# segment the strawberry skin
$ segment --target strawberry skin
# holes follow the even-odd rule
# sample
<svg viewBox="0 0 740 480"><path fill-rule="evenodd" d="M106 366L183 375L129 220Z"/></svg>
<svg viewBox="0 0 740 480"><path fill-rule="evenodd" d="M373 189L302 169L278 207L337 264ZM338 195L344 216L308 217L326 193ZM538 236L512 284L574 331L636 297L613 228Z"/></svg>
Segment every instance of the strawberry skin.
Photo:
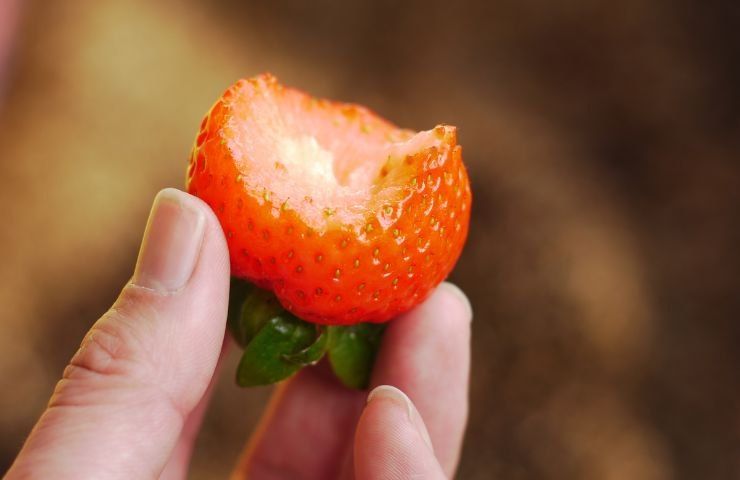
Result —
<svg viewBox="0 0 740 480"><path fill-rule="evenodd" d="M217 215L227 238L233 275L273 291L285 308L304 320L320 324L347 325L362 322L384 322L420 303L449 274L459 257L468 233L471 193L454 127L441 125L429 131L417 133L398 128L361 106L315 99L299 91L281 86L273 76L267 74L238 82L225 92L203 119L191 155L187 175L187 190L207 202Z"/></svg>

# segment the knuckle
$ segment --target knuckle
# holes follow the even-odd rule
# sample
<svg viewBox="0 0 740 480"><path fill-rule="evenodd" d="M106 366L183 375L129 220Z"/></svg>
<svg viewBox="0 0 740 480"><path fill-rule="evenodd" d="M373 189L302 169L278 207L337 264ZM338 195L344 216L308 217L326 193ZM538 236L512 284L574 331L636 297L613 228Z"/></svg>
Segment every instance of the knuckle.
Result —
<svg viewBox="0 0 740 480"><path fill-rule="evenodd" d="M146 302L137 301L130 292L125 291L117 303L94 324L83 340L80 347L73 357L62 378L68 379L81 376L124 377L134 380L145 381L151 376L156 365L151 340L151 332L147 333L147 327L153 323L155 312L146 306Z"/></svg>
<svg viewBox="0 0 740 480"><path fill-rule="evenodd" d="M173 396L167 387L166 362L161 361L163 353L157 349L155 330L158 311L154 302L143 292L127 287L113 307L94 324L83 340L79 349L73 356L55 390L49 403L49 408L72 407L104 403L138 402L143 401L164 406L183 418L185 410L177 396Z"/></svg>
<svg viewBox="0 0 740 480"><path fill-rule="evenodd" d="M129 328L121 324L115 316L115 312L111 311L104 315L91 329L83 340L80 347L70 361L57 385L49 403L49 408L70 407L121 401L126 391L148 391L151 383L141 358L141 348Z"/></svg>
<svg viewBox="0 0 740 480"><path fill-rule="evenodd" d="M69 366L65 372L64 378L69 378L80 372L105 376L126 374L140 362L137 358L136 347L131 345L128 337L132 336L119 327L115 326L115 322L107 322L105 317L95 325L85 337L79 349L71 360Z"/></svg>

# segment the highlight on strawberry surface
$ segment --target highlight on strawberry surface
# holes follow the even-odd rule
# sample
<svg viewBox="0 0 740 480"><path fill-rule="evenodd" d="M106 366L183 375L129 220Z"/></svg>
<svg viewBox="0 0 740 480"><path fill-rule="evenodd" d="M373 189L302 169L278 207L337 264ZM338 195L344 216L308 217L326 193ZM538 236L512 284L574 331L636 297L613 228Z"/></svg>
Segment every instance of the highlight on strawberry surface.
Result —
<svg viewBox="0 0 740 480"><path fill-rule="evenodd" d="M385 322L420 304L454 267L467 237L470 216L471 192L454 126L439 125L428 131L415 132L397 127L362 106L314 98L306 93L280 85L273 75L265 74L238 82L225 91L203 119L188 163L187 190L207 202L217 215L226 236L230 254L232 277L228 324L233 337L245 349L237 371L237 383L243 386L264 385L279 382L326 355L335 374L347 387L366 388Z"/></svg>

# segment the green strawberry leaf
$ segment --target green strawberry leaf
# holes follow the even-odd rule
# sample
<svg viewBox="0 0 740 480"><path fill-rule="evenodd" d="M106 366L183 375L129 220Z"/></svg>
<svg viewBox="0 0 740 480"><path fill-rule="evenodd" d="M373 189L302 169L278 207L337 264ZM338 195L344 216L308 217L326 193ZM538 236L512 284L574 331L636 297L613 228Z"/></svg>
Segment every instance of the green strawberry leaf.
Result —
<svg viewBox="0 0 740 480"><path fill-rule="evenodd" d="M292 375L302 368L306 364L289 360L293 355L300 359L302 354L312 364L323 356L323 347L311 348L325 341L314 325L303 321L285 311L267 321L246 346L237 369L236 379L238 384L243 387L272 384L285 379Z"/></svg>
<svg viewBox="0 0 740 480"><path fill-rule="evenodd" d="M328 355L330 364L334 372L345 386L356 389L363 389L367 388L377 352L385 325L381 324L362 323L357 325L347 326L338 326L328 327L329 338Z"/></svg>
<svg viewBox="0 0 740 480"><path fill-rule="evenodd" d="M228 311L228 326L237 343L245 349L237 369L237 383L244 387L272 384L288 378L302 368L316 363L328 352L331 368L342 383L351 388L366 389L385 325L368 323L346 326L322 327L300 320L282 307L272 292L260 289L243 280L232 278Z"/></svg>
<svg viewBox="0 0 740 480"><path fill-rule="evenodd" d="M323 357L327 350L329 336L325 329L321 328L319 331L318 335L313 343L305 349L293 354L287 354L282 357L287 361L302 366L314 365Z"/></svg>
<svg viewBox="0 0 740 480"><path fill-rule="evenodd" d="M283 307L279 303L273 293L256 287L245 281L232 278L229 303L228 318L228 324L234 338L240 346L245 347L268 321L284 311Z"/></svg>
<svg viewBox="0 0 740 480"><path fill-rule="evenodd" d="M246 343L245 334L241 326L242 308L247 295L255 288L249 283L232 276L230 283L229 301L228 305L227 322L227 326L236 342L243 347Z"/></svg>
<svg viewBox="0 0 740 480"><path fill-rule="evenodd" d="M252 292L246 297L242 306L240 321L241 332L243 332L244 344L248 344L258 333L268 321L284 313L289 316L295 318L282 307L273 293L269 291L253 287Z"/></svg>

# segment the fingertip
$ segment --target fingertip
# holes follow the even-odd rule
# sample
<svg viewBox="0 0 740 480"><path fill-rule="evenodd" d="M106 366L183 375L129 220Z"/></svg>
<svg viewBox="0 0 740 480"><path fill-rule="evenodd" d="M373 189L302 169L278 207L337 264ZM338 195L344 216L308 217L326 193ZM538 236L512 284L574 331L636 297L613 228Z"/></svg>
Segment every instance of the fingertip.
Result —
<svg viewBox="0 0 740 480"><path fill-rule="evenodd" d="M368 396L367 403L358 423L355 438L354 462L355 466L355 476L358 480L379 478L390 479L421 478L443 478L442 470L434 455L429 435L419 413L407 395L397 388L389 385L381 385L372 390Z"/></svg>
<svg viewBox="0 0 740 480"><path fill-rule="evenodd" d="M376 387L368 394L367 401L368 406L371 403L385 400L391 402L405 411L408 419L416 429L421 438L431 451L433 451L433 447L431 439L421 416L411 400L403 391L396 387L389 385L381 385Z"/></svg>
<svg viewBox="0 0 740 480"><path fill-rule="evenodd" d="M399 389L390 385L379 385L369 392L366 402L368 404L372 403L375 400L379 400L383 399L392 401L403 406L407 411L409 418L412 416L413 406L408 396Z"/></svg>
<svg viewBox="0 0 740 480"><path fill-rule="evenodd" d="M173 189L166 189L159 192L154 199L141 244L138 258L132 280L132 284L165 294L176 292L184 286L190 278L200 255L206 224L206 216L204 212L178 191Z"/></svg>
<svg viewBox="0 0 740 480"><path fill-rule="evenodd" d="M200 198L188 192L172 187L168 187L159 191L155 197L155 204L158 198L171 199L198 211L204 215L210 228L215 227L223 238L223 233L218 218L210 205ZM224 242L225 245L225 237Z"/></svg>
<svg viewBox="0 0 740 480"><path fill-rule="evenodd" d="M463 312L463 317L472 322L473 314L472 304L466 294L455 284L446 281L439 284L438 290L440 293L445 294L453 298L457 301Z"/></svg>
<svg viewBox="0 0 740 480"><path fill-rule="evenodd" d="M442 342L447 345L467 349L469 340L472 315L472 307L466 295L456 285L446 282L442 282L425 301L389 324L384 341L394 347L397 342L410 348L416 345L419 349L423 344Z"/></svg>

